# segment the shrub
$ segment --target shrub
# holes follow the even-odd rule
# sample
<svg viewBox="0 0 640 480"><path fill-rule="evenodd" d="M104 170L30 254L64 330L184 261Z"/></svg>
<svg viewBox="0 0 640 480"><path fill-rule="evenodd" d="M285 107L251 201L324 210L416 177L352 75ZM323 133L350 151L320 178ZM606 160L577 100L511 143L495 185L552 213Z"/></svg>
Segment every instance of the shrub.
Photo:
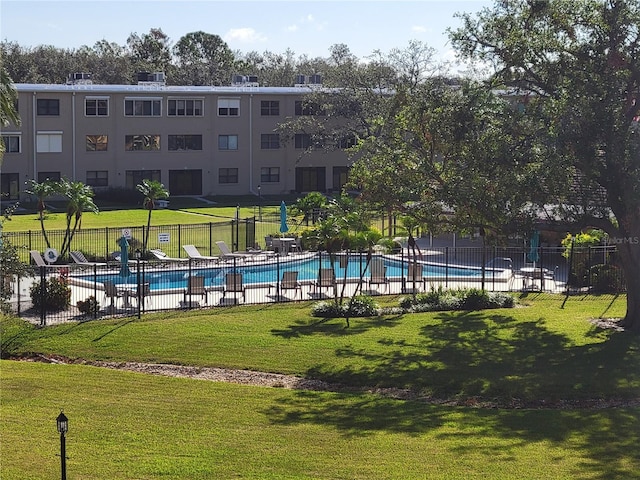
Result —
<svg viewBox="0 0 640 480"><path fill-rule="evenodd" d="M476 288L472 288L461 292L462 304L461 308L465 310L479 310L489 308L490 302L489 297L487 292Z"/></svg>
<svg viewBox="0 0 640 480"><path fill-rule="evenodd" d="M503 292L488 292L477 289L461 289L453 291L448 291L444 290L440 287L429 292L417 294L415 298L410 296L401 297L399 301L400 308L406 311L416 312L462 310L476 310L490 308L512 308L515 304L515 300L513 296Z"/></svg>
<svg viewBox="0 0 640 480"><path fill-rule="evenodd" d="M463 302L461 298L454 295L450 293L444 295L440 298L439 305L439 310L447 311L454 310L459 310L462 308Z"/></svg>
<svg viewBox="0 0 640 480"><path fill-rule="evenodd" d="M625 289L623 275L619 267L611 264L598 264L591 267L590 272L592 291L599 293L616 293L623 292Z"/></svg>
<svg viewBox="0 0 640 480"><path fill-rule="evenodd" d="M326 318L335 318L346 317L349 307L349 302L340 305L333 301L322 301L314 304L311 309L312 316ZM375 316L379 314L379 307L371 297L363 295L353 298L351 305L351 310L348 317L362 317Z"/></svg>
<svg viewBox="0 0 640 480"><path fill-rule="evenodd" d="M515 305L515 300L513 296L507 293L503 292L491 292L488 294L489 304L489 308L513 308Z"/></svg>
<svg viewBox="0 0 640 480"><path fill-rule="evenodd" d="M351 305L351 309L350 314L351 317L365 317L374 316L378 314L379 307L372 297L364 295L359 295L361 296L354 297L351 302L348 302L342 306L345 315L349 309L349 305Z"/></svg>
<svg viewBox="0 0 640 480"><path fill-rule="evenodd" d="M44 281L35 283L31 286L30 295L34 309L40 310L44 307L48 311L59 311L67 309L70 305L71 301L71 291L66 278L62 277L54 277Z"/></svg>
<svg viewBox="0 0 640 480"><path fill-rule="evenodd" d="M81 300L77 302L77 307L81 313L87 316L96 316L100 308L100 304L99 304L94 296L89 296L86 300L82 301Z"/></svg>
<svg viewBox="0 0 640 480"><path fill-rule="evenodd" d="M342 316L342 310L339 305L332 301L322 301L316 303L312 306L311 311L312 316L316 317L329 318L336 318Z"/></svg>

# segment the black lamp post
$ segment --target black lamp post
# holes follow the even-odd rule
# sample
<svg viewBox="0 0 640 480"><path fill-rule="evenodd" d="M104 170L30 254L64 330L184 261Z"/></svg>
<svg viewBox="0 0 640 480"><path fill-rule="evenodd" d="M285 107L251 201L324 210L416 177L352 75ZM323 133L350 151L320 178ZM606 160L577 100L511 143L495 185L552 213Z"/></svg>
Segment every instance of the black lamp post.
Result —
<svg viewBox="0 0 640 480"><path fill-rule="evenodd" d="M141 304L140 306L141 298L141 281L140 274L141 252L139 248L135 250L136 266L136 272L137 286L136 290L137 302L137 317L140 318L141 316Z"/></svg>
<svg viewBox="0 0 640 480"><path fill-rule="evenodd" d="M259 203L259 221L262 222L262 204L261 189L261 185L258 185Z"/></svg>
<svg viewBox="0 0 640 480"><path fill-rule="evenodd" d="M56 420L57 425L57 429L60 434L61 454L60 452L61 460L61 479L66 480L66 451L65 436L68 429L68 419L61 410L61 412Z"/></svg>

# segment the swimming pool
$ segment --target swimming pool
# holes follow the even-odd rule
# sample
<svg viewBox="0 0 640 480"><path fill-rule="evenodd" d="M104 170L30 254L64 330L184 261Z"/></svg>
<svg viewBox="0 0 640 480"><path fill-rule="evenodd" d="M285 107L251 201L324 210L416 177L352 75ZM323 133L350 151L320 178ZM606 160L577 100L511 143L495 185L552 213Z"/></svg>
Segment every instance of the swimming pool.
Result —
<svg viewBox="0 0 640 480"><path fill-rule="evenodd" d="M168 290L183 289L187 287L187 277L192 276L204 276L206 287L223 287L226 273L242 273L244 284L275 284L285 271L298 271L298 281L316 281L320 268L331 268L331 262L327 255L306 255L302 258L292 257L275 258L277 260L258 263L238 262L235 266L231 263L200 267L183 267L172 269L147 269L141 273L144 277L141 281L150 283L151 290ZM427 278L452 280L479 279L482 274L482 269L478 267L446 265L420 262L423 266L423 276ZM349 257L348 262L338 260L333 264L337 279L343 279L345 275L345 262L346 264L346 279L358 279L366 265L366 256L353 255ZM110 282L118 284L130 284L137 283L137 272L132 267L132 274L127 277L120 276L118 272L105 274L76 276L78 280L91 283L95 281L99 283ZM408 277L408 262L387 256L383 256L387 277ZM485 272L502 272L502 270L485 270ZM369 276L368 269L365 278Z"/></svg>

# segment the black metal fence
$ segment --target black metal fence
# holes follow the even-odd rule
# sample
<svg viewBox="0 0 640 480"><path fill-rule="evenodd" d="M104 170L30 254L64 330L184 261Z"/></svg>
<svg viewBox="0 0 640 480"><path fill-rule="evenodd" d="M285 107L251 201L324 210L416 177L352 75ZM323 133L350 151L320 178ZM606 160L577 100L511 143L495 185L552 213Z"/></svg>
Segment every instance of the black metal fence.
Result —
<svg viewBox="0 0 640 480"><path fill-rule="evenodd" d="M531 262L531 252L519 248L459 247L424 248L420 252L404 249L394 254L341 253L333 255L323 252L308 252L292 249L223 255L216 246L197 240L203 237L202 226L184 226L175 230L176 238L162 245L169 255L167 259L131 259L124 261L109 260L101 263L83 265L75 264L35 267L31 276L8 279L12 293L11 303L15 313L42 325L71 321L117 316L133 316L152 311L209 308L228 305L265 303L350 297L357 294L376 295L412 294L437 289L475 288L490 291L569 293L574 292L597 293L626 291L621 270L617 263L615 247L576 249L567 257L560 248L538 248L536 262ZM181 242L197 244L210 259L188 259L175 255ZM219 237L220 224L211 224L207 237ZM116 239L116 232L105 230L105 243L109 244ZM236 250L243 250L240 242L233 243L237 233L230 238ZM252 224L245 224L245 232L250 231ZM241 232L242 227L231 224Z"/></svg>

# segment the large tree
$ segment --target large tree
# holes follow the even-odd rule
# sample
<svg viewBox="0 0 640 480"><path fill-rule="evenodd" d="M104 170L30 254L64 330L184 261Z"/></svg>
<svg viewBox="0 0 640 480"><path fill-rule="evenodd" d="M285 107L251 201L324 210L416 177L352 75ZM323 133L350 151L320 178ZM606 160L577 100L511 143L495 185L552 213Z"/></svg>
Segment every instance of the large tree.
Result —
<svg viewBox="0 0 640 480"><path fill-rule="evenodd" d="M176 76L178 83L190 85L225 85L229 83L235 67L235 59L233 53L226 43L217 35L199 31L189 33L180 38L173 49L179 63L179 67L176 71Z"/></svg>
<svg viewBox="0 0 640 480"><path fill-rule="evenodd" d="M490 9L485 9L476 15L461 15L463 26L451 34L453 44L465 58L477 60L493 67L493 84L515 87L539 100L538 107L526 113L545 122L548 142L553 148L545 159L546 168L540 171L543 205L553 223L573 230L589 226L605 230L618 245L628 290L626 315L622 323L630 330L640 333L640 139L640 2L636 0L500 0ZM558 179L567 179L564 188L558 188Z"/></svg>

